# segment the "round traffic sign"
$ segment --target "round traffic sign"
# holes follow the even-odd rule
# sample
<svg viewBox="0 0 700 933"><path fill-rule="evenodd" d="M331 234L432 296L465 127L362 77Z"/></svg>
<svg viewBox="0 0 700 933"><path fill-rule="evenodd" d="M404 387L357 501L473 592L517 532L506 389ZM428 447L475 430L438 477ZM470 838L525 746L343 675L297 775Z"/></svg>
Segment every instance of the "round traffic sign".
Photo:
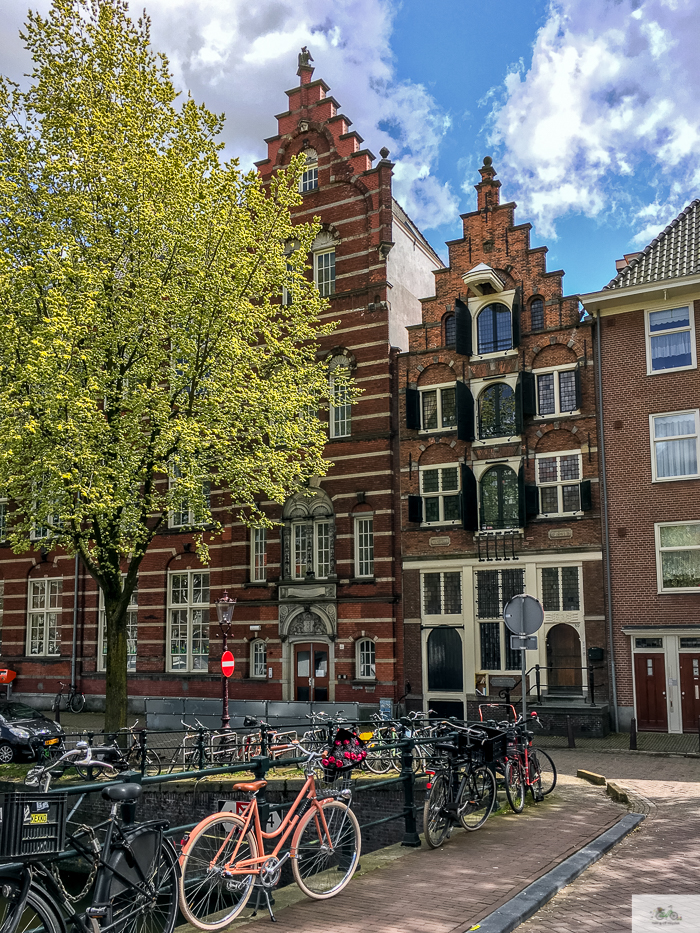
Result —
<svg viewBox="0 0 700 933"><path fill-rule="evenodd" d="M233 654L227 650L222 654L221 663L221 667L223 675L228 678L233 674L235 667L235 660Z"/></svg>
<svg viewBox="0 0 700 933"><path fill-rule="evenodd" d="M542 626L544 619L544 611L542 605L535 597L525 594L520 594L511 598L505 606L503 612L503 618L508 629L516 635L532 635Z"/></svg>

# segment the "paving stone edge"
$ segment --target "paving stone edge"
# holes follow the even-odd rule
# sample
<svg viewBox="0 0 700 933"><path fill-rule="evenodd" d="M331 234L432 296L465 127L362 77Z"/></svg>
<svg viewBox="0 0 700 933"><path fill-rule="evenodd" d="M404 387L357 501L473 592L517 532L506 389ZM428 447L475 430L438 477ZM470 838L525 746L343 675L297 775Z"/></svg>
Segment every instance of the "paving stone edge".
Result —
<svg viewBox="0 0 700 933"><path fill-rule="evenodd" d="M537 880L529 885L505 904L485 917L478 925L480 933L509 933L534 914L561 890L568 885L636 828L646 817L642 814L632 813L624 816L612 827L604 832L594 840Z"/></svg>

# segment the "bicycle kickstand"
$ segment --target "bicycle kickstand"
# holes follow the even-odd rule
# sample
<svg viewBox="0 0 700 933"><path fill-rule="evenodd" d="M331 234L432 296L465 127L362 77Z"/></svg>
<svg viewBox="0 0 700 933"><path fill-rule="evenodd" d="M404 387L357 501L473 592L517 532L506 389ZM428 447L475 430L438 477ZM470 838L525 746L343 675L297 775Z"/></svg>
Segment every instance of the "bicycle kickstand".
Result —
<svg viewBox="0 0 700 933"><path fill-rule="evenodd" d="M257 890L255 907L251 916L252 917L256 917L259 907L260 907L261 895L264 895L271 922L277 922L277 919L274 915L270 899L270 893L268 888L258 882L256 885Z"/></svg>

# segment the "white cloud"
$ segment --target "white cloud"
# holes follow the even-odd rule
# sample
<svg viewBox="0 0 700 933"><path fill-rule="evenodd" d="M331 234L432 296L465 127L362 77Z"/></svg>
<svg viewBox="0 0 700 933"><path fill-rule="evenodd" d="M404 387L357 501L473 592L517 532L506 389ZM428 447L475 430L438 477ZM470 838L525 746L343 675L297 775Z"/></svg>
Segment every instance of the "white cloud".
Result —
<svg viewBox="0 0 700 933"><path fill-rule="evenodd" d="M696 52L700 25L700 4L695 0L551 0L547 20L537 36L529 71L520 66L507 75L500 100L492 109L491 142L502 149L498 164L502 176L509 178L521 205L536 222L541 235L554 236L556 220L573 211L593 217L607 211L631 224L636 243L646 243L696 195L700 172L700 58Z"/></svg>
<svg viewBox="0 0 700 933"><path fill-rule="evenodd" d="M194 97L214 111L226 113L225 139L228 155L238 155L244 167L267 155L263 138L277 133L273 114L286 110L285 90L297 84L297 51L306 44L315 58L316 78L323 78L367 145L376 154L385 144L396 162L395 194L418 225L425 229L454 219L458 203L447 185L441 185L431 174L449 121L422 85L395 80L390 47L393 14L397 6L388 0L307 0L303 5L291 0L146 0L147 12L151 15L153 47L168 54L178 87L191 90ZM16 35L25 15L27 0L4 0L0 39L0 71L15 78L28 67ZM45 12L49 0L34 0L33 7ZM132 15L137 15L144 2L132 0Z"/></svg>

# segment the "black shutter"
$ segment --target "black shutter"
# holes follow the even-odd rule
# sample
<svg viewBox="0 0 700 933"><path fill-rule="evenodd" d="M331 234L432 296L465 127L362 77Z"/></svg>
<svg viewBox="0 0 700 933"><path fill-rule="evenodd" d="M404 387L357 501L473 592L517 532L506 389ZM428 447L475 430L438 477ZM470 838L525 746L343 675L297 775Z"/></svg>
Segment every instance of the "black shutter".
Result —
<svg viewBox="0 0 700 933"><path fill-rule="evenodd" d="M535 377L533 372L521 372L522 388L522 411L524 417L530 417L537 414L536 403Z"/></svg>
<svg viewBox="0 0 700 933"><path fill-rule="evenodd" d="M517 478L518 480L519 504L519 517L520 527L524 527L527 522L525 487L525 464L523 463L519 469Z"/></svg>
<svg viewBox="0 0 700 933"><path fill-rule="evenodd" d="M461 470L462 478L462 519L464 529L468 531L478 531L478 501L477 482L473 472L468 465L462 464Z"/></svg>
<svg viewBox="0 0 700 933"><path fill-rule="evenodd" d="M515 389L515 433L521 435L523 432L523 393L522 378L523 374L521 373L518 377Z"/></svg>
<svg viewBox="0 0 700 933"><path fill-rule="evenodd" d="M590 480L584 480L580 485L581 511L588 511L592 509L592 485Z"/></svg>
<svg viewBox="0 0 700 933"><path fill-rule="evenodd" d="M413 495L408 495L408 521L414 523L421 523L423 519L423 501L421 496Z"/></svg>
<svg viewBox="0 0 700 933"><path fill-rule="evenodd" d="M581 376L580 369L577 365L575 372L575 397L576 409L580 411L582 402L581 395Z"/></svg>
<svg viewBox="0 0 700 933"><path fill-rule="evenodd" d="M471 313L467 305L458 298L455 303L455 326L456 332L455 349L457 354L467 356L471 356L473 352L472 341L472 320Z"/></svg>
<svg viewBox="0 0 700 933"><path fill-rule="evenodd" d="M410 430L420 430L420 393L418 389L413 389L406 387L406 427Z"/></svg>
<svg viewBox="0 0 700 933"><path fill-rule="evenodd" d="M517 348L520 343L520 333L521 329L520 325L521 317L522 295L522 289L519 285L516 289L512 307L512 344L513 348Z"/></svg>
<svg viewBox="0 0 700 933"><path fill-rule="evenodd" d="M471 392L467 384L463 382L457 381L456 386L457 433L458 440L471 441L475 440L475 423L474 400Z"/></svg>
<svg viewBox="0 0 700 933"><path fill-rule="evenodd" d="M539 513L539 491L537 485L525 484L524 487L525 511L525 517L526 521L538 515Z"/></svg>

